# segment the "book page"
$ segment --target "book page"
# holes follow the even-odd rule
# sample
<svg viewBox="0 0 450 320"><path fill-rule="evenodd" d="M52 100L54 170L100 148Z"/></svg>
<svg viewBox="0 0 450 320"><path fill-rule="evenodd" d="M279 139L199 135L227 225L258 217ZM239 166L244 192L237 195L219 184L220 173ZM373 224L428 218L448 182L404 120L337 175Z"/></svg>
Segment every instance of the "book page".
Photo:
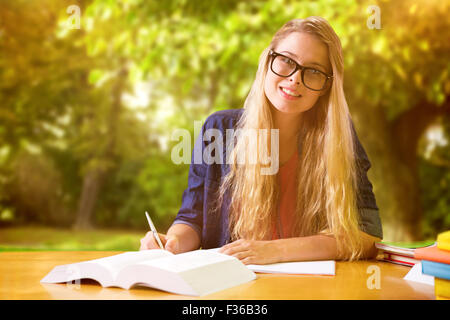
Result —
<svg viewBox="0 0 450 320"><path fill-rule="evenodd" d="M138 263L125 268L120 272L117 278L116 284L123 288L128 289L136 285L146 286L174 293L189 295L199 296L214 292L247 282L255 279L256 275L237 259L230 256L206 250L197 250L193 251Z"/></svg>
<svg viewBox="0 0 450 320"><path fill-rule="evenodd" d="M429 275L423 274L422 271L422 265L420 261L419 263L415 264L411 269L405 276L403 279L411 281L430 285L434 286L434 277Z"/></svg>
<svg viewBox="0 0 450 320"><path fill-rule="evenodd" d="M102 286L109 286L114 285L114 281L121 269L127 266L136 264L143 261L147 261L163 257L172 256L173 254L164 250L154 249L156 250L147 250L132 252L127 252L107 257L70 264L56 266L40 281L43 283L56 283L72 281L77 279L90 278L100 282Z"/></svg>
<svg viewBox="0 0 450 320"><path fill-rule="evenodd" d="M236 259L236 258L222 254L214 252L207 252L210 250L198 250L174 255L170 257L161 258L157 260L146 261L138 264L143 265L151 266L162 269L172 272L177 273L183 272L191 269L195 269L203 266L217 263L230 260Z"/></svg>
<svg viewBox="0 0 450 320"><path fill-rule="evenodd" d="M165 250L157 249L147 250L126 252L121 254L115 255L108 257L82 262L88 264L94 263L106 268L112 275L114 279L118 272L124 267L142 262L160 258L174 256L171 252Z"/></svg>
<svg viewBox="0 0 450 320"><path fill-rule="evenodd" d="M279 263L263 265L248 265L246 267L255 272L268 273L275 273L296 274L319 275L335 275L335 261L331 260L325 261L316 261L294 262Z"/></svg>

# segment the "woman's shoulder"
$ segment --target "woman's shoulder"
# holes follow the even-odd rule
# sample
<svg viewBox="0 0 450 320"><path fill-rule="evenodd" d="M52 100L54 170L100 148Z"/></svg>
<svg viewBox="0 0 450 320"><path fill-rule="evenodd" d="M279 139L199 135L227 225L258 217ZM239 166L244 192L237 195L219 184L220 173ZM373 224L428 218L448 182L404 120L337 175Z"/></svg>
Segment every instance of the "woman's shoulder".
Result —
<svg viewBox="0 0 450 320"><path fill-rule="evenodd" d="M239 119L242 114L244 110L243 108L239 108L235 109L226 109L217 111L211 114L209 117L216 117L229 118L229 117Z"/></svg>
<svg viewBox="0 0 450 320"><path fill-rule="evenodd" d="M238 109L230 109L220 110L215 112L208 116L205 122L205 127L208 128L219 128L217 129L226 128L230 128L234 127L242 115L244 110L242 107Z"/></svg>

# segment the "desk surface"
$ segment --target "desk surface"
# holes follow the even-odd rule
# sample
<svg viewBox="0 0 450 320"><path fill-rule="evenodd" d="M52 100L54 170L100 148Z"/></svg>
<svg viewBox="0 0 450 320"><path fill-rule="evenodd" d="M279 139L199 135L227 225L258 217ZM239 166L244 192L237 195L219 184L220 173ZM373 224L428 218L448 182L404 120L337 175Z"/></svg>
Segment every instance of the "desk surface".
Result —
<svg viewBox="0 0 450 320"><path fill-rule="evenodd" d="M402 279L411 268L380 261L370 260L369 261L341 262L336 262L336 276L315 276L264 274L258 273L256 280L212 294L200 297L200 299L252 300L264 299L271 300L316 299L435 299L434 287ZM0 252L0 299L101 299L199 299L196 297L177 295L144 287L137 287L127 290L116 288L103 288L94 281L83 280L79 286L72 284L41 284L40 280L55 266L99 258L117 254L121 252L79 251L55 251L53 252ZM368 278L374 274L368 266L378 266L380 273L380 283L379 288L368 289Z"/></svg>

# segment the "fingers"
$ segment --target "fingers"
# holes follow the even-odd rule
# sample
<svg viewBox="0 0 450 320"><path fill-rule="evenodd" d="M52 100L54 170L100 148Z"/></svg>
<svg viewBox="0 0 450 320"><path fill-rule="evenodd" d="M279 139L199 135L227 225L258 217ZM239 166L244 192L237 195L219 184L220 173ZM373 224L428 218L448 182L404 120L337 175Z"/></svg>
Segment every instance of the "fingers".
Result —
<svg viewBox="0 0 450 320"><path fill-rule="evenodd" d="M147 250L152 248L153 247L153 243L154 241L152 232L147 232L145 236L140 241L140 250ZM156 245L156 242L155 243Z"/></svg>
<svg viewBox="0 0 450 320"><path fill-rule="evenodd" d="M250 247L248 242L243 240L238 240L234 242L226 245L222 247L219 251L221 253L225 254L230 255L237 258L242 261L253 255L253 253Z"/></svg>
<svg viewBox="0 0 450 320"><path fill-rule="evenodd" d="M252 254L250 250L249 252L248 250L246 251L239 251L231 254L227 254L230 255L240 260L246 259L247 258Z"/></svg>
<svg viewBox="0 0 450 320"><path fill-rule="evenodd" d="M255 256L248 256L242 259L240 259L242 263L246 265L251 264L255 264L256 260L255 261Z"/></svg>
<svg viewBox="0 0 450 320"><path fill-rule="evenodd" d="M161 249L160 248L152 232L150 231L146 233L146 235L140 241L140 250L158 249ZM161 234L159 234L159 236L163 245L166 243L166 239L165 235Z"/></svg>
<svg viewBox="0 0 450 320"><path fill-rule="evenodd" d="M227 244L220 248L219 252L222 253L226 254L231 255L237 252L241 251L245 251L249 248L248 243L243 240L244 239L240 239L231 243Z"/></svg>
<svg viewBox="0 0 450 320"><path fill-rule="evenodd" d="M178 237L174 236L169 236L165 245L165 249L175 254L179 252L179 241Z"/></svg>
<svg viewBox="0 0 450 320"><path fill-rule="evenodd" d="M244 249L241 247L236 247L234 248L225 250L223 253L234 257L238 259L245 264L252 264L254 260L254 252L250 250L246 249Z"/></svg>

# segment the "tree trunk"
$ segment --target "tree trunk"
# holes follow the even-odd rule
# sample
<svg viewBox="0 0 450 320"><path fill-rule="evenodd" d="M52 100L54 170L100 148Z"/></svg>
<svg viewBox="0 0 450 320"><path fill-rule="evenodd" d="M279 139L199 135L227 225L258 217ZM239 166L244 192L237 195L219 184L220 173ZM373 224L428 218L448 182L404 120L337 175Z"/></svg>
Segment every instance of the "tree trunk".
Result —
<svg viewBox="0 0 450 320"><path fill-rule="evenodd" d="M86 173L83 179L83 184L81 196L79 202L77 215L74 229L80 230L85 229L90 229L93 227L91 221L94 212L95 206L102 188L103 182L108 173L112 169L110 165L106 168L97 166ZM106 160L107 163L114 163L116 160L117 127L122 106L121 101L121 97L124 90L128 71L124 66L117 75L117 81L112 91L113 97L108 119L108 129L106 135L105 135L108 140L104 154L99 157ZM122 61L122 65L124 65L124 61Z"/></svg>
<svg viewBox="0 0 450 320"><path fill-rule="evenodd" d="M93 227L91 223L91 217L94 210L97 199L102 186L103 176L102 172L98 169L93 169L84 176L82 192L79 203L76 222L75 221L74 229L79 230L85 230L90 229Z"/></svg>
<svg viewBox="0 0 450 320"><path fill-rule="evenodd" d="M438 115L448 112L448 101L444 108L421 102L397 117L395 121L389 123L382 108L355 108L352 113L358 133L372 163L372 168L369 172L369 177L374 185L374 192L377 200L383 225L384 239L394 241L405 241L422 240L421 225L423 214L420 193L420 184L417 163L417 147L419 139L427 128Z"/></svg>
<svg viewBox="0 0 450 320"><path fill-rule="evenodd" d="M373 108L369 110L362 110L357 115L357 120L355 125L362 138L362 143L367 152L372 164L372 168L368 174L374 186L374 191L382 220L384 239L393 241L404 240L412 240L415 236L414 225L415 225L413 217L420 215L420 206L417 206L416 195L419 193L417 189L418 185L408 167L399 159L395 141L391 132L390 126L382 109L380 108Z"/></svg>

